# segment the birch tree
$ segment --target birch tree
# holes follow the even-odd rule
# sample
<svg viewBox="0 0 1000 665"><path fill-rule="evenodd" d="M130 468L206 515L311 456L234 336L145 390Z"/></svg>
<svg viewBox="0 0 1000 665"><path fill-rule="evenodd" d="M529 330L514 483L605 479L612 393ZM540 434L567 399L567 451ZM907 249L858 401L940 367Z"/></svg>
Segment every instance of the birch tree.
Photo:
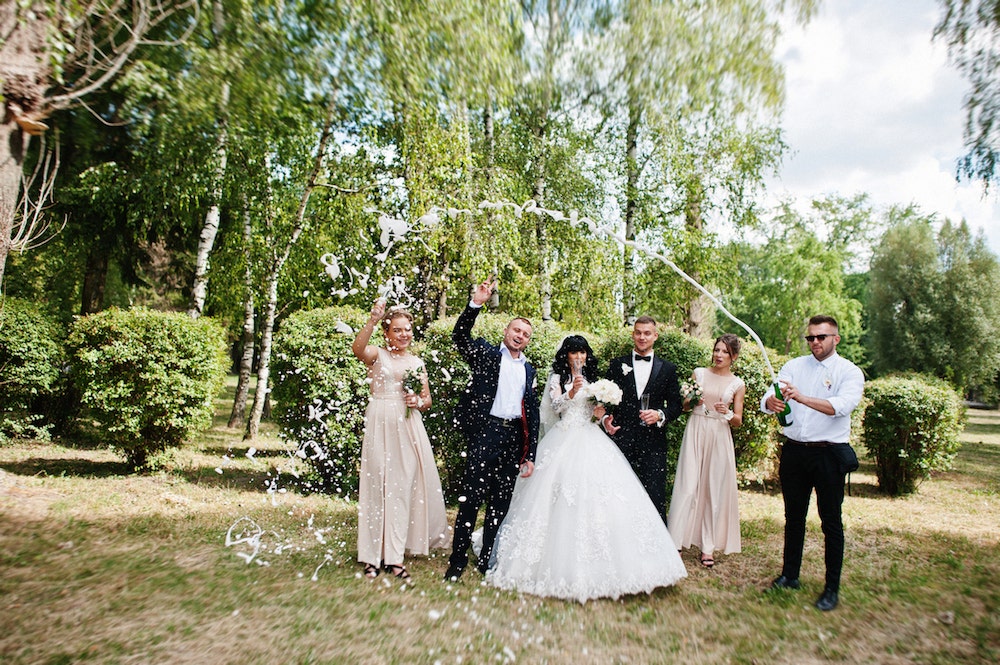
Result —
<svg viewBox="0 0 1000 665"><path fill-rule="evenodd" d="M33 196L27 187L25 168L32 137L43 135L49 129L48 118L55 111L83 103L87 96L107 86L122 70L140 48L156 45L174 45L184 40L196 24L198 0L96 0L84 3L73 0L47 0L34 2L0 2L0 82L4 108L0 124L0 284L2 288L7 257L11 251L22 251L38 238L16 226L38 222L39 206L45 207L47 201ZM35 186L45 192L53 176L57 161L48 161L50 171L39 174Z"/></svg>

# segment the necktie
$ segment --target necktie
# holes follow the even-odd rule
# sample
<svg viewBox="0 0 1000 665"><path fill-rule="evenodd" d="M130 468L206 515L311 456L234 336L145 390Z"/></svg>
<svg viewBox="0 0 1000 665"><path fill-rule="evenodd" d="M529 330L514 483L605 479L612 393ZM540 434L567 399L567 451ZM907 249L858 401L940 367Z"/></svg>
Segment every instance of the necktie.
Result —
<svg viewBox="0 0 1000 665"><path fill-rule="evenodd" d="M652 356L648 356L636 355L634 360L651 362L651 360Z"/></svg>

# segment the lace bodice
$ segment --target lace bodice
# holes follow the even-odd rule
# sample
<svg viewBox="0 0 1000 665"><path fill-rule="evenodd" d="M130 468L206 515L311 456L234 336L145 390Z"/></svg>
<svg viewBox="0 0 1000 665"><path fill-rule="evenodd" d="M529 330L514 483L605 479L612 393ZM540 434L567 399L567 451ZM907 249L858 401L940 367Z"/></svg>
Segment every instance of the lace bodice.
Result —
<svg viewBox="0 0 1000 665"><path fill-rule="evenodd" d="M563 429L591 423L591 419L595 405L593 399L587 397L584 390L580 390L573 398L569 397L568 390L573 386L570 381L565 386L561 385L561 378L558 374L554 374L550 377L547 389L553 410L560 418L554 426Z"/></svg>

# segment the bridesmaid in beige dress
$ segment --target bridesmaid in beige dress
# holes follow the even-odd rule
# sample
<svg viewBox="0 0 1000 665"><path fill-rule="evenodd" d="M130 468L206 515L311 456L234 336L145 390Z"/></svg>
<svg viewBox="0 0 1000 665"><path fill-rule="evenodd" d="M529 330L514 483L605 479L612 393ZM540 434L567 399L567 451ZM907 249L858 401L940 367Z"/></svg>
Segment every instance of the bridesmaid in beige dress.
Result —
<svg viewBox="0 0 1000 665"><path fill-rule="evenodd" d="M736 335L726 334L717 338L713 350L713 365L708 368L695 368L692 378L702 386L702 395L695 405L685 397L683 409L691 412L683 437L668 518L668 530L679 548L694 546L701 548L700 563L710 569L714 564L714 551L721 550L727 554L741 552L741 547L735 455L731 428L742 424L745 383L731 372L731 367L740 350L740 340Z"/></svg>
<svg viewBox="0 0 1000 665"><path fill-rule="evenodd" d="M412 314L397 308L385 315L385 301L379 298L373 306L369 320L358 333L351 348L355 356L367 365L371 396L367 409L361 455L358 510L358 561L364 565L364 577L371 579L377 577L383 564L387 572L408 583L412 579L404 565L404 551L417 555L427 555L430 549L448 545L448 526L441 483L421 414L432 405L424 362L409 352L412 335ZM387 348L368 345L377 321L381 323ZM420 390L409 390L404 382L407 371L420 375Z"/></svg>

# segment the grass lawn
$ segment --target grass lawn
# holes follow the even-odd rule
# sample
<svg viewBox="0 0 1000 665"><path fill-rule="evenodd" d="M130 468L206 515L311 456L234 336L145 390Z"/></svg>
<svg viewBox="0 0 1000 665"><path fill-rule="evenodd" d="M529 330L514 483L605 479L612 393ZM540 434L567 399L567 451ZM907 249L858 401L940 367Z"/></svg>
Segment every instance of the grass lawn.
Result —
<svg viewBox="0 0 1000 665"><path fill-rule="evenodd" d="M447 553L407 561L415 582L406 586L384 574L372 582L362 579L355 558L356 507L341 500L296 492L295 473L299 468L270 429L251 448L224 424L229 404L220 399L217 426L178 454L168 470L145 476L128 475L122 462L108 451L43 442L0 446L0 663L674 663L996 663L1000 655L1000 412L972 410L955 468L923 483L915 495L896 500L879 495L871 464L862 463L844 507L848 541L840 608L824 614L812 607L823 585L822 536L812 507L800 592L763 593L781 567L782 521L781 494L762 488L741 491L743 553L719 557L713 570L700 568L694 550L683 554L690 576L675 587L640 596L578 604L498 591L486 586L472 565L459 584L442 582Z"/></svg>

